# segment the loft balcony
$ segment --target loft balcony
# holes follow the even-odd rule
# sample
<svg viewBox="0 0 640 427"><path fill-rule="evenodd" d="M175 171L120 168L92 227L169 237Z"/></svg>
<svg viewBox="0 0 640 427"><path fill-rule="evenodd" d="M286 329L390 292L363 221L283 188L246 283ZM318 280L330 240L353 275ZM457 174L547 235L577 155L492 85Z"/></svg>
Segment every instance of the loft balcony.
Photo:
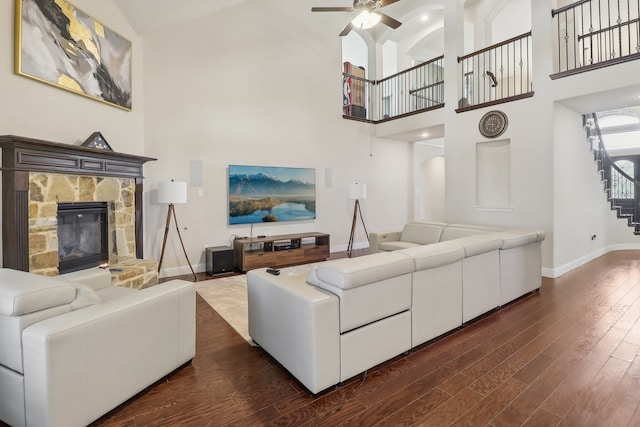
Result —
<svg viewBox="0 0 640 427"><path fill-rule="evenodd" d="M445 73L445 55L439 56L380 80L367 79L363 68L346 63L343 75L343 118L374 123L381 123L445 107L445 93L457 93L455 111L459 113L480 108L533 97L533 41L532 31L519 35L459 57L455 82L452 73ZM640 2L614 2L602 0L580 0L550 12L552 33L538 34L536 42L553 46L548 55L552 56L553 72L549 77L555 79L614 65L640 58Z"/></svg>
<svg viewBox="0 0 640 427"><path fill-rule="evenodd" d="M348 63L344 64L345 71L343 75L343 117L358 120L374 123L378 123L428 111L437 108L444 107L444 76L443 55L378 81L365 79L363 69L355 67Z"/></svg>

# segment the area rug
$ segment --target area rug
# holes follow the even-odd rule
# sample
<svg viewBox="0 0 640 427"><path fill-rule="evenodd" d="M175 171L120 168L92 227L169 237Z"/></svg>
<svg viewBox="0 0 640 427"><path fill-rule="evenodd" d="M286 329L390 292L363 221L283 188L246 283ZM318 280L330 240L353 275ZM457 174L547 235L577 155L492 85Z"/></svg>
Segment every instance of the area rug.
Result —
<svg viewBox="0 0 640 427"><path fill-rule="evenodd" d="M231 326L249 343L253 344L248 332L248 312L246 275L242 274L195 282L196 292ZM311 269L314 263L280 269L282 275L296 275L305 274Z"/></svg>

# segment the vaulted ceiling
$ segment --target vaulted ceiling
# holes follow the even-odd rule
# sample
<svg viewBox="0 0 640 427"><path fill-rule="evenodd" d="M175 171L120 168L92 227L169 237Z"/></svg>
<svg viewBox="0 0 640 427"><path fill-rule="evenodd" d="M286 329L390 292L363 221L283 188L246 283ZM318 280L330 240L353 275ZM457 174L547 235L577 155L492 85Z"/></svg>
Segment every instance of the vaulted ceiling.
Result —
<svg viewBox="0 0 640 427"><path fill-rule="evenodd" d="M248 0L182 0L178 1L174 0L114 0L139 35L143 35L147 32L153 30L169 23L192 19L230 7Z"/></svg>

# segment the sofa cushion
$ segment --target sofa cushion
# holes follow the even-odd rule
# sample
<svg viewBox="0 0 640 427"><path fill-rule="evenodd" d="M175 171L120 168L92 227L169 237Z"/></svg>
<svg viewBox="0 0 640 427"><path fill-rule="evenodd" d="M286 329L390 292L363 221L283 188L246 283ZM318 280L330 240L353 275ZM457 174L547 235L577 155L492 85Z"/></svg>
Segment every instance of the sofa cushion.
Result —
<svg viewBox="0 0 640 427"><path fill-rule="evenodd" d="M505 230L499 227L470 224L448 224L444 229L440 238L440 241L446 241L476 235L497 232Z"/></svg>
<svg viewBox="0 0 640 427"><path fill-rule="evenodd" d="M383 252L355 258L346 258L323 262L309 272L307 278L307 282L316 286L323 282L342 289L348 289L357 287L407 273L411 273L414 268L414 260L405 254L394 252Z"/></svg>
<svg viewBox="0 0 640 427"><path fill-rule="evenodd" d="M0 314L8 316L18 316L57 306L71 303L76 295L76 289L74 285L63 280L10 269L3 267L0 271Z"/></svg>
<svg viewBox="0 0 640 427"><path fill-rule="evenodd" d="M401 234L400 241L422 244L427 244L440 242L441 234L446 224L434 222L432 223L409 223L405 225Z"/></svg>
<svg viewBox="0 0 640 427"><path fill-rule="evenodd" d="M76 295L75 299L71 302L71 309L76 310L92 305L99 303L103 300L101 298L98 294L91 286L87 285L80 284L76 284Z"/></svg>
<svg viewBox="0 0 640 427"><path fill-rule="evenodd" d="M450 264L462 260L465 256L464 246L459 242L453 241L435 243L430 245L424 245L398 251L399 253L403 253L413 258L415 265L415 270L419 271Z"/></svg>
<svg viewBox="0 0 640 427"><path fill-rule="evenodd" d="M133 293L139 292L139 290L122 286L115 285L111 286L105 288L98 291L98 294L102 301L107 301L121 298Z"/></svg>
<svg viewBox="0 0 640 427"><path fill-rule="evenodd" d="M421 244L412 242L402 241L383 241L378 244L378 249L384 251L394 251L409 248L422 246Z"/></svg>
<svg viewBox="0 0 640 427"><path fill-rule="evenodd" d="M69 273L62 274L58 277L70 282L79 283L90 286L92 288L97 291L111 286L111 273L109 269L97 267L85 269Z"/></svg>
<svg viewBox="0 0 640 427"><path fill-rule="evenodd" d="M500 249L502 242L502 238L503 232L496 233L475 235L474 235L458 239L455 242L461 244L464 248L466 258Z"/></svg>

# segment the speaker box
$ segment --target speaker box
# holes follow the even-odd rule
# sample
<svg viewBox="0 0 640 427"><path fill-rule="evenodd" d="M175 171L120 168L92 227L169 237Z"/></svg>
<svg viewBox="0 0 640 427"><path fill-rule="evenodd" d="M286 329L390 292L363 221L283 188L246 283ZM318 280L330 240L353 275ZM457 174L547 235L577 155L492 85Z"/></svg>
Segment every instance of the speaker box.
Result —
<svg viewBox="0 0 640 427"><path fill-rule="evenodd" d="M208 247L206 250L206 272L210 275L233 272L234 258L233 249L229 247L224 246L222 247Z"/></svg>

